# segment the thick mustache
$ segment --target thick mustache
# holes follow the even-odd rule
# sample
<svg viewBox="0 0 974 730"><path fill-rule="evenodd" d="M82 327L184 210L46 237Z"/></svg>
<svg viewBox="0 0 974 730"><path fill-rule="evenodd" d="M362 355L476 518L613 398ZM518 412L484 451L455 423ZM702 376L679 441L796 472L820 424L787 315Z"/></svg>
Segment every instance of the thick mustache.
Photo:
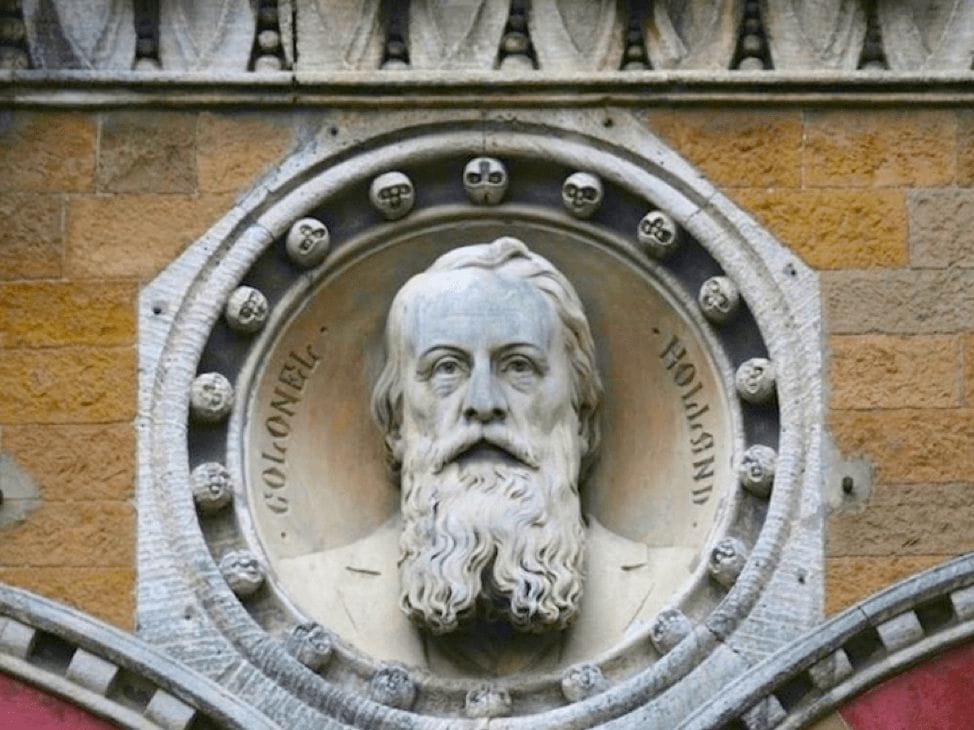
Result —
<svg viewBox="0 0 974 730"><path fill-rule="evenodd" d="M461 455L479 445L483 444L488 445L503 451L517 461L530 468L536 470L540 467L538 458L531 447L521 439L506 431L495 430L489 431L477 429L462 432L453 437L439 449L433 465L435 473L439 473L448 464L458 459Z"/></svg>

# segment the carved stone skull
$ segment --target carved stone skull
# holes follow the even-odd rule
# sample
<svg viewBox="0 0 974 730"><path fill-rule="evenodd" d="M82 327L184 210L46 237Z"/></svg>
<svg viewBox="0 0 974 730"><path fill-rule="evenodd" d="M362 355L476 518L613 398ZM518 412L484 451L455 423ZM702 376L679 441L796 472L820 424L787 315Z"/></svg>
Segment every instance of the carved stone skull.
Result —
<svg viewBox="0 0 974 730"><path fill-rule="evenodd" d="M465 167L463 174L463 184L466 192L472 203L483 205L496 205L500 203L508 188L509 180L506 168L501 161L495 158L483 157L478 157L469 161Z"/></svg>
<svg viewBox="0 0 974 730"><path fill-rule="evenodd" d="M584 172L575 172L564 180L562 191L562 200L567 210L576 217L583 219L590 218L598 209L602 202L604 193L601 181L597 176Z"/></svg>
<svg viewBox="0 0 974 730"><path fill-rule="evenodd" d="M415 191L412 181L404 174L397 171L391 171L378 176L373 180L370 190L370 200L374 208L384 217L388 220L398 220L410 212L415 202Z"/></svg>
<svg viewBox="0 0 974 730"><path fill-rule="evenodd" d="M290 227L286 242L286 252L290 259L299 266L310 267L320 263L325 257L328 251L330 243L330 237L327 227L318 218L301 218Z"/></svg>

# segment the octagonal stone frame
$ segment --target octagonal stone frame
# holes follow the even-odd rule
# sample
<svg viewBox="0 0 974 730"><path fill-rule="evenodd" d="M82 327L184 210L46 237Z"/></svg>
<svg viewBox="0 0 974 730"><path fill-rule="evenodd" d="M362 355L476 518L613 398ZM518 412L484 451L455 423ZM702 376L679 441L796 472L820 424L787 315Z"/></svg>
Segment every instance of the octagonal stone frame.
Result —
<svg viewBox="0 0 974 730"><path fill-rule="evenodd" d="M658 727L673 727L733 678L821 620L824 516L823 479L822 339L819 288L814 274L627 112L612 109L545 111L431 111L325 117L318 134L236 204L230 212L146 287L140 298L138 623L140 635L207 675L284 726L325 723L358 727L474 727L479 721L419 715L374 703L362 693L332 684L299 664L255 621L227 586L204 540L190 495L187 433L189 393L201 352L226 300L257 257L297 220L338 190L414 159L437 155L443 149L480 155L545 157L596 173L667 212L688 231L739 286L778 372L779 452L775 484L763 525L745 567L732 589L690 636L644 670L590 698L539 714L491 719L491 727L586 727L609 723L626 726L636 721L630 712L658 719Z"/></svg>

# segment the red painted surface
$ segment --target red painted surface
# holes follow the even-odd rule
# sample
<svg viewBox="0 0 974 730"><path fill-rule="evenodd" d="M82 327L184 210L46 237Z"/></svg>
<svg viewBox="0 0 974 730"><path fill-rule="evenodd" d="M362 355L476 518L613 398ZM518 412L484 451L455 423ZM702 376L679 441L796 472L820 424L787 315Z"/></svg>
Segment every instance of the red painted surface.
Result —
<svg viewBox="0 0 974 730"><path fill-rule="evenodd" d="M938 657L922 663L884 682L844 705L839 711L852 730L974 730L974 643L951 649Z"/></svg>
<svg viewBox="0 0 974 730"><path fill-rule="evenodd" d="M6 675L0 674L0 728L6 730L117 730L117 726L93 715L64 699L51 695L40 689Z"/></svg>

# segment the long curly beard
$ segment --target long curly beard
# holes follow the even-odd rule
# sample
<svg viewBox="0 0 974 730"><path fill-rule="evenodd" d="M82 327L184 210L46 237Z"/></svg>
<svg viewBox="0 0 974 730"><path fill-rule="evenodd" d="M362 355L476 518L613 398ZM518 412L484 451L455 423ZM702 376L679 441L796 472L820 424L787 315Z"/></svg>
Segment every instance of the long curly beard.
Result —
<svg viewBox="0 0 974 730"><path fill-rule="evenodd" d="M402 474L403 504L403 530L400 541L401 607L412 620L435 634L449 633L477 615L487 620L504 619L518 631L537 632L568 627L577 614L583 584L584 533L578 498L579 449L577 435L570 423L546 435L543 454L506 433L485 433L476 428L455 435L443 444L420 438L404 455ZM493 460L468 462L453 457L484 438L516 457L508 461Z"/></svg>

